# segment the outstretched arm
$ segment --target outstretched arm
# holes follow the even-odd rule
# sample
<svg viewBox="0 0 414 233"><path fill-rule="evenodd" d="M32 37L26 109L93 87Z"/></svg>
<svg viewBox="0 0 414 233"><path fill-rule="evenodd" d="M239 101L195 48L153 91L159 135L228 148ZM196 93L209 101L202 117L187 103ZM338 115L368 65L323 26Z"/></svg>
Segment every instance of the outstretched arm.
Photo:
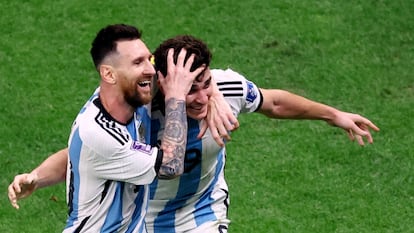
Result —
<svg viewBox="0 0 414 233"><path fill-rule="evenodd" d="M61 150L50 156L36 168L30 173L20 174L16 176L13 181L8 188L8 196L11 204L14 208L19 209L19 205L16 203L21 199L30 196L35 190L44 187L53 185L64 181L66 176L66 169L68 154L67 148Z"/></svg>
<svg viewBox="0 0 414 233"><path fill-rule="evenodd" d="M379 128L366 118L357 114L341 111L333 107L307 99L301 96L283 90L273 89L260 89L263 95L263 103L258 112L272 118L289 119L310 119L323 120L330 124L341 128L347 131L348 135L351 140L357 140L360 145L364 145L364 136L370 144L373 140L370 130L379 131Z"/></svg>

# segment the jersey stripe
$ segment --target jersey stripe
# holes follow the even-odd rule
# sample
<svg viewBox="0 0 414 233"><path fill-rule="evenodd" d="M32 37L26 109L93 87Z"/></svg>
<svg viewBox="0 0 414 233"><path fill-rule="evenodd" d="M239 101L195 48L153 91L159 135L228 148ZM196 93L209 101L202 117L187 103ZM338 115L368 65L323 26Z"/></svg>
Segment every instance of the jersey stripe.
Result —
<svg viewBox="0 0 414 233"><path fill-rule="evenodd" d="M200 179L199 178L201 174L201 162L202 140L192 140L193 143L191 145L187 144L186 153L185 170L188 170L179 177L179 185L177 193L174 199L169 200L162 211L161 210L157 217L154 221L154 233L160 233L173 232L165 229L175 229L175 222L176 210L178 210L187 203L188 199L192 197L196 193L198 189ZM199 132L199 125L198 121L192 119L188 119L188 138L196 138ZM188 140L187 143L191 143Z"/></svg>
<svg viewBox="0 0 414 233"><path fill-rule="evenodd" d="M217 82L217 84L219 87L223 85L235 85L233 84L237 85L241 85L243 83L240 81L225 81L223 82Z"/></svg>
<svg viewBox="0 0 414 233"><path fill-rule="evenodd" d="M195 220L198 226L199 226L208 221L212 221L217 219L214 212L211 207L211 202L212 204L213 200L211 197L211 193L212 193L214 188L217 183L219 175L224 165L224 154L222 149L218 154L217 159L217 164L214 179L206 192L200 199L197 204L196 202L195 208L200 211L197 211L197 216L195 216Z"/></svg>
<svg viewBox="0 0 414 233"><path fill-rule="evenodd" d="M78 211L77 213L78 208L74 208L74 205L78 206L79 196L79 189L75 189L74 187L79 187L79 171L80 151L82 147L82 141L79 135L79 129L76 129L71 140L69 148L70 148L69 154L71 163L70 162L71 169L69 189L68 196L69 201L68 203L69 211L68 215L70 216L67 224L66 228L73 226L73 224L78 218Z"/></svg>
<svg viewBox="0 0 414 233"><path fill-rule="evenodd" d="M103 129L114 138L122 145L123 145L129 141L129 136L127 133L123 133L120 128L116 127L116 123L112 120L108 120L102 112L99 112L97 116L96 115L95 120L98 124Z"/></svg>
<svg viewBox="0 0 414 233"><path fill-rule="evenodd" d="M122 212L123 206L122 207L123 199L122 201L124 187L125 183L123 182L117 182L116 185L116 189L112 204L111 205L106 216L105 222L104 223L101 229L101 232L116 232L120 227L122 222L123 216Z"/></svg>
<svg viewBox="0 0 414 233"><path fill-rule="evenodd" d="M223 96L226 97L242 97L243 95L243 93L223 93Z"/></svg>
<svg viewBox="0 0 414 233"><path fill-rule="evenodd" d="M243 85L241 81L227 81L223 82L218 82L217 85L219 89L222 93L224 97L242 97L243 95Z"/></svg>

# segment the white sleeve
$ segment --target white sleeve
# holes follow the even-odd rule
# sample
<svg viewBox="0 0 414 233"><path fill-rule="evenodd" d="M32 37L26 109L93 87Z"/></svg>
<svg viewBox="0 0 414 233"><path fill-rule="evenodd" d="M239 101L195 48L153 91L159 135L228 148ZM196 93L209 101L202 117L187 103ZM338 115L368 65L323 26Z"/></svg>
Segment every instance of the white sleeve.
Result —
<svg viewBox="0 0 414 233"><path fill-rule="evenodd" d="M257 110L261 107L262 101L262 96L259 89L256 84L248 80L240 74L230 69L224 70L215 69L211 70L212 76L217 83L218 89L222 92L224 97L231 107L236 117L240 113L249 112L253 112Z"/></svg>
<svg viewBox="0 0 414 233"><path fill-rule="evenodd" d="M95 176L103 179L127 182L137 185L148 184L152 182L157 175L156 166L161 163L162 158L158 153L158 148L132 140L131 136L122 143L113 136L98 127L91 127L91 125L86 125L83 130L81 125L79 134L83 145L80 154L80 161L79 168L83 167L86 172L94 172Z"/></svg>

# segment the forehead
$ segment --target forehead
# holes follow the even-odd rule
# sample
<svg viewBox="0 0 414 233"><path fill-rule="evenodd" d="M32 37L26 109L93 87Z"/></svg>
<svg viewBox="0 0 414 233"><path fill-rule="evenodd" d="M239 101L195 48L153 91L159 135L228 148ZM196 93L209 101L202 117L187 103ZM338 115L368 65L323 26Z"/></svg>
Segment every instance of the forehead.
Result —
<svg viewBox="0 0 414 233"><path fill-rule="evenodd" d="M138 57L145 57L150 55L151 54L149 50L143 41L139 39L135 39L133 40L129 40L121 41L117 42L117 51L120 55L129 57L133 58Z"/></svg>
<svg viewBox="0 0 414 233"><path fill-rule="evenodd" d="M201 75L196 78L194 82L194 84L200 83L204 83L206 81L210 79L211 75L210 69L208 66Z"/></svg>

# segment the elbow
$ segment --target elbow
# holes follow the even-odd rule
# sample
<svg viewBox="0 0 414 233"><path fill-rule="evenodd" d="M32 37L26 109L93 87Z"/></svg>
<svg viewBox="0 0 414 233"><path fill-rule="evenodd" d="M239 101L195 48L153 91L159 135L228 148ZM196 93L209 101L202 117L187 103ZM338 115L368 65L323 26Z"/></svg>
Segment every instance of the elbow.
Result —
<svg viewBox="0 0 414 233"><path fill-rule="evenodd" d="M184 165L185 151L185 147L186 143L184 143L180 146L169 148L164 146L163 151L163 157L162 162L160 168L158 172L158 178L163 179L173 179L180 176L184 173Z"/></svg>
<svg viewBox="0 0 414 233"><path fill-rule="evenodd" d="M161 179L170 180L178 177L182 175L184 171L184 167L180 168L167 167L161 166L160 170L158 174L158 178Z"/></svg>
<svg viewBox="0 0 414 233"><path fill-rule="evenodd" d="M184 161L180 159L174 159L176 160L172 160L169 162L161 165L160 169L158 173L158 178L163 179L172 179L176 178L180 176L184 173Z"/></svg>

